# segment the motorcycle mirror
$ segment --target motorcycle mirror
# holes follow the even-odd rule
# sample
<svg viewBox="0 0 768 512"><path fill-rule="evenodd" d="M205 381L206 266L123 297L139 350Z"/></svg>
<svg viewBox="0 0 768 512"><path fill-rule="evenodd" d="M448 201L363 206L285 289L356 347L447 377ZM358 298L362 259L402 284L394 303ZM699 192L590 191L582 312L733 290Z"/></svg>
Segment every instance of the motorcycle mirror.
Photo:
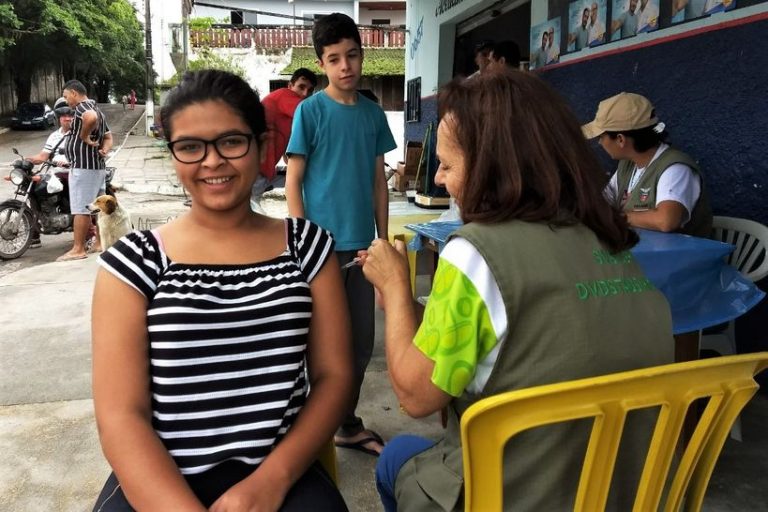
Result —
<svg viewBox="0 0 768 512"><path fill-rule="evenodd" d="M12 148L12 152L17 155L21 156L17 149L16 148Z"/></svg>

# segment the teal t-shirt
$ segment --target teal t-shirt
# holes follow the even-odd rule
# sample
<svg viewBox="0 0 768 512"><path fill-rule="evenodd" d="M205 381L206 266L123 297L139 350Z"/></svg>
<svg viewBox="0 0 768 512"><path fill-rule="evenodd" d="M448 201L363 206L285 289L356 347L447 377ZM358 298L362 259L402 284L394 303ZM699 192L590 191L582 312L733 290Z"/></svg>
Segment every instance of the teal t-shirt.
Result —
<svg viewBox="0 0 768 512"><path fill-rule="evenodd" d="M306 160L303 187L305 218L332 232L336 242L336 250L355 250L368 247L375 236L374 204L373 199L376 158L397 147L382 109L375 103L359 94L356 105L339 104L322 91L300 103L295 113L291 134L286 153L303 155Z"/></svg>

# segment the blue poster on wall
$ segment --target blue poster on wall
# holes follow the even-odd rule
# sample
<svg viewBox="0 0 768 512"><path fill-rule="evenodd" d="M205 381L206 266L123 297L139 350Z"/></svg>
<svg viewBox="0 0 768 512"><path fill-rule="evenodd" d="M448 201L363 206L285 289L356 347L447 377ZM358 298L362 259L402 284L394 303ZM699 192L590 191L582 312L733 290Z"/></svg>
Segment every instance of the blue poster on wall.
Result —
<svg viewBox="0 0 768 512"><path fill-rule="evenodd" d="M736 0L671 0L672 6L672 14L671 21L673 24L698 18L721 12L732 10L736 5Z"/></svg>
<svg viewBox="0 0 768 512"><path fill-rule="evenodd" d="M589 31L588 26L590 19L590 8L588 2L579 0L569 3L568 26L568 41L567 52L579 51L588 46L588 37Z"/></svg>
<svg viewBox="0 0 768 512"><path fill-rule="evenodd" d="M537 69L559 61L560 46L561 38L561 27L560 18L555 18L531 27L530 38L530 46L531 50L530 59L530 69Z"/></svg>
<svg viewBox="0 0 768 512"><path fill-rule="evenodd" d="M638 23L637 9L639 0L613 0L612 9L612 19L609 31L611 35L610 40L615 41L637 35Z"/></svg>
<svg viewBox="0 0 768 512"><path fill-rule="evenodd" d="M651 32L659 28L659 0L639 0L636 11L636 15L638 16L637 27L637 33Z"/></svg>
<svg viewBox="0 0 768 512"><path fill-rule="evenodd" d="M586 47L594 47L606 42L607 0L577 0L569 3L567 51L578 51Z"/></svg>

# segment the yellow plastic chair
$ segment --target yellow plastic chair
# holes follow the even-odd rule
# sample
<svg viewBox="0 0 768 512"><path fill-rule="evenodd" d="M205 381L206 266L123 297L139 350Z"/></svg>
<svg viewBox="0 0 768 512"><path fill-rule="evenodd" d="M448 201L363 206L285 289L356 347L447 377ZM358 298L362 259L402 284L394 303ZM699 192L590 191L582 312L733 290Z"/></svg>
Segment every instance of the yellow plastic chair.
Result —
<svg viewBox="0 0 768 512"><path fill-rule="evenodd" d="M634 511L658 510L687 410L696 399L709 398L671 481L663 510L678 511L685 500L685 510L700 510L706 488L715 464L734 420L759 387L753 377L768 366L768 351L667 365L508 392L481 400L467 409L461 420L466 511L501 511L503 506L502 469L503 448L509 438L530 428L593 417L594 421L583 465L574 507L575 511L604 511L625 419L631 410L656 407L660 410L633 507Z"/></svg>
<svg viewBox="0 0 768 512"><path fill-rule="evenodd" d="M333 439L330 439L323 447L318 455L318 460L334 482L338 487L338 479L336 457L336 451Z"/></svg>

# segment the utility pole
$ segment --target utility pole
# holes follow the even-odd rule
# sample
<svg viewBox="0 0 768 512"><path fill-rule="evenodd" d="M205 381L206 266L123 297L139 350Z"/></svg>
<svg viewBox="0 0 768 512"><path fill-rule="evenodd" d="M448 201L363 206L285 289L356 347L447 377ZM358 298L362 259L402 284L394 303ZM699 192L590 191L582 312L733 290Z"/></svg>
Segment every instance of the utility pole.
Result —
<svg viewBox="0 0 768 512"><path fill-rule="evenodd" d="M146 73L145 77L146 83L145 115L146 121L146 132L149 136L154 122L154 76L152 50L151 19L151 13L150 8L151 0L145 0L145 59Z"/></svg>
<svg viewBox="0 0 768 512"><path fill-rule="evenodd" d="M189 38L189 24L190 4L189 0L182 0L182 31L183 47L182 67L183 71L187 71L188 67Z"/></svg>

